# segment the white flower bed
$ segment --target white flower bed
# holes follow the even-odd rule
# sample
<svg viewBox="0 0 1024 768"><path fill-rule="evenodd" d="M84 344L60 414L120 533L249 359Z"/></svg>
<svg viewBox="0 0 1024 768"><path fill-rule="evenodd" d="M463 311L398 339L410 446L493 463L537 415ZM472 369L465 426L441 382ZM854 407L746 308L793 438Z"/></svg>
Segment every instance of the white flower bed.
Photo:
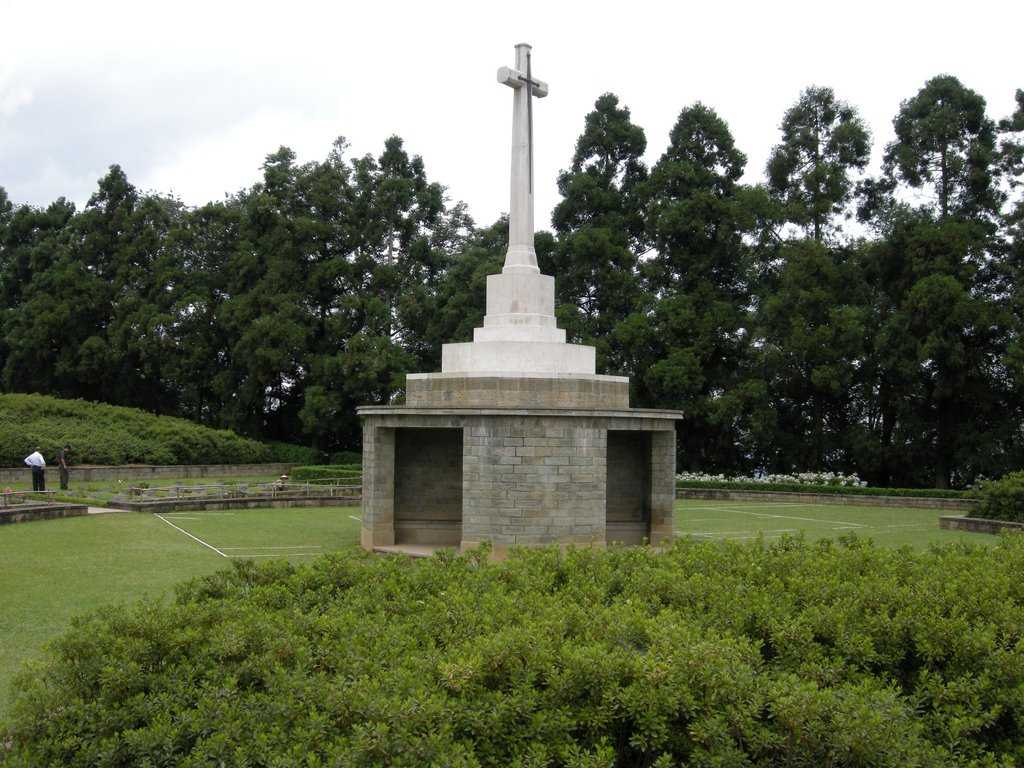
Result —
<svg viewBox="0 0 1024 768"><path fill-rule="evenodd" d="M714 475L696 472L684 472L676 475L677 481L689 481L731 483L788 484L841 486L850 487L866 487L867 483L863 481L855 474L846 475L829 472L803 472L791 474L756 474L752 476L736 476L730 477L720 474Z"/></svg>

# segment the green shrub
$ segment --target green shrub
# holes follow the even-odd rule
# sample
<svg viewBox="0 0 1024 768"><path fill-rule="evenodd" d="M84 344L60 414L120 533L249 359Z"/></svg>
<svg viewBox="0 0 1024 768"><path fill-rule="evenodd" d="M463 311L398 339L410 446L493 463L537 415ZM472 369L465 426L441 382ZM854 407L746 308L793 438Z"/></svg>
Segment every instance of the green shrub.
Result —
<svg viewBox="0 0 1024 768"><path fill-rule="evenodd" d="M681 541L662 554L643 548L522 552L497 565L475 555L418 561L346 551L303 565L246 563L180 587L174 602L110 608L79 619L39 665L23 674L16 685L13 715L0 743L8 742L7 766L243 765L448 766L1008 766L1024 761L1024 591L1024 537L1008 537L992 547L954 545L922 553L873 547L850 537L838 544L787 539L771 545Z"/></svg>
<svg viewBox="0 0 1024 768"><path fill-rule="evenodd" d="M68 400L39 395L0 394L0 466L22 466L23 459L35 446L40 446L48 462L54 461L57 449L68 442L72 447L72 462L76 464L218 464L263 463L271 461L271 451L267 446L229 431L208 428L183 419L151 414L140 410L76 400Z"/></svg>
<svg viewBox="0 0 1024 768"><path fill-rule="evenodd" d="M322 452L310 447L275 441L269 441L264 444L270 449L271 461L283 463L302 464L317 464L322 460L323 456Z"/></svg>
<svg viewBox="0 0 1024 768"><path fill-rule="evenodd" d="M984 518L1020 522L1024 522L1024 471L1019 471L1008 474L999 480L983 482L979 490L980 502L972 516Z"/></svg>
<svg viewBox="0 0 1024 768"><path fill-rule="evenodd" d="M346 465L318 465L293 467L289 475L291 480L298 481L306 481L332 479L350 479L354 482L358 482L362 474L362 466L357 464L350 464Z"/></svg>
<svg viewBox="0 0 1024 768"><path fill-rule="evenodd" d="M975 494L970 491L930 489L914 489L796 484L718 481L676 481L676 488L712 489L754 491L765 491L851 495L887 496L929 498L972 498Z"/></svg>

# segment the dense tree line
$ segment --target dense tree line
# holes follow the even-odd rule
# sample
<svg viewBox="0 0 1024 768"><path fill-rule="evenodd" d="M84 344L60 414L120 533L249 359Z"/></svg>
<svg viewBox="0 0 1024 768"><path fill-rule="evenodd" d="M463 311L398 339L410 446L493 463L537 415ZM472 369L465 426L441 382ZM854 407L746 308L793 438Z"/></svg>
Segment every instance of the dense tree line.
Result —
<svg viewBox="0 0 1024 768"><path fill-rule="evenodd" d="M553 233L540 232L536 243L542 271L557 275L559 318L572 340L597 346L600 372L630 375L635 406L681 408L680 467L718 471L854 470L877 484L949 486L1024 465L1024 202L1024 91L1017 91L1017 111L996 121L980 96L950 76L938 76L902 104L878 176L867 176L873 140L856 110L825 87L808 87L785 114L761 184L742 183L747 161L722 117L702 103L683 108L657 163L645 165L646 136L614 94L598 98L560 183ZM468 339L484 313L485 276L500 269L506 243L505 221L482 229L427 176L423 161L392 136L379 156L348 158L341 138L324 161L300 164L286 147L267 157L260 182L224 200L197 208L134 188L117 165L112 167L82 211L62 198L44 209L13 204L0 186L0 390L85 398L181 416L259 438L303 442L325 450L358 445L357 405L400 398L405 372L438 370L442 342Z"/></svg>

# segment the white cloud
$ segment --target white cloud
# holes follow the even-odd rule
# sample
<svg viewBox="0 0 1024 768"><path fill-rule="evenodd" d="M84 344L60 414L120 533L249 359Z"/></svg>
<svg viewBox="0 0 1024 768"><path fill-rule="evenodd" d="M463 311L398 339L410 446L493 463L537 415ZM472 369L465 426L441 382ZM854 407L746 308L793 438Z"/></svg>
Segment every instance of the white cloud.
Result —
<svg viewBox="0 0 1024 768"><path fill-rule="evenodd" d="M33 95L32 90L26 86L8 87L4 87L0 82L0 118L10 118L22 107L32 102Z"/></svg>
<svg viewBox="0 0 1024 768"><path fill-rule="evenodd" d="M829 85L860 110L875 134L875 159L879 157L898 106L934 74L950 71L987 98L994 118L1011 111L1014 88L1021 87L1017 35L1024 19L1020 5L979 1L965 14L961 3L864 2L855 6L814 2L671 4L653 1L555 3L523 0L513 6L477 2L289 3L30 3L0 0L0 44L5 64L0 80L0 182L15 200L44 204L62 194L84 202L107 165L118 162L138 186L176 192L191 204L219 198L257 180L263 157L284 143L297 151L301 161L325 158L337 134L351 140L351 154L379 153L388 134L399 133L410 151L423 155L430 177L448 186L452 197L466 200L479 223L488 223L507 207L511 95L493 77L498 66L511 64L515 42L532 42L537 75L551 83L551 95L536 106L537 221L543 223L557 201L556 174L568 164L585 116L600 93L614 90L647 132L650 162L658 159L681 107L701 99L728 121L739 146L749 157L748 179L758 181L784 111L808 84Z"/></svg>
<svg viewBox="0 0 1024 768"><path fill-rule="evenodd" d="M215 201L252 184L259 176L264 157L279 146L281 136L290 136L289 146L310 157L325 156L332 140L331 126L323 121L296 121L292 113L268 110L256 113L235 124L189 140L151 169L139 182L142 187L172 194L190 202Z"/></svg>

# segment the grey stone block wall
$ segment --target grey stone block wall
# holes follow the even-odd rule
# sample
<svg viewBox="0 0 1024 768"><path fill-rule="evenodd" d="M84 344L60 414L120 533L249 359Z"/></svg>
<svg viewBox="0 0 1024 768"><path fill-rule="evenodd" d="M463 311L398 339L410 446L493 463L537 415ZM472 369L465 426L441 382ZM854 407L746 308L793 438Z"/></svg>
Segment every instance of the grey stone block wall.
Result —
<svg viewBox="0 0 1024 768"><path fill-rule="evenodd" d="M1005 532L1019 534L1024 533L1024 523L1018 522L956 516L940 516L939 521L939 528L947 530L955 530L996 535Z"/></svg>
<svg viewBox="0 0 1024 768"><path fill-rule="evenodd" d="M502 546L560 543L605 543L606 430L597 420L549 416L497 418L477 421L466 429L464 464L464 503L463 546L470 546L486 541Z"/></svg>
<svg viewBox="0 0 1024 768"><path fill-rule="evenodd" d="M167 512L272 508L331 507L355 506L360 501L359 497L320 496L259 494L249 497L242 497L211 499L165 499L150 501L118 501L114 500L104 503L108 508L139 512L163 513Z"/></svg>
<svg viewBox="0 0 1024 768"><path fill-rule="evenodd" d="M70 466L70 483L112 480L145 480L168 478L188 478L238 476L278 476L289 473L296 464L292 463L269 463L263 464L207 465L126 465L114 466L90 465ZM31 471L27 466L0 469L0 483L31 482ZM53 473L52 477L57 478L56 458L48 469ZM47 462L52 460L46 455Z"/></svg>
<svg viewBox="0 0 1024 768"><path fill-rule="evenodd" d="M720 489L681 488L676 490L676 497L682 499L765 501L810 504L827 504L872 507L913 508L958 511L972 511L978 506L978 499L969 499L863 495L848 493L816 493L736 490Z"/></svg>
<svg viewBox="0 0 1024 768"><path fill-rule="evenodd" d="M7 507L0 509L0 525L87 515L89 506L57 503L55 504L29 504Z"/></svg>
<svg viewBox="0 0 1024 768"><path fill-rule="evenodd" d="M608 540L608 432L643 432L645 437L632 440L628 435L621 440L632 446L632 466L648 465L648 472L619 493L635 493L646 498L648 522L633 525L630 543L646 538L656 545L672 537L673 523L676 412L629 410L422 408L404 407L361 407L364 431L363 547L395 545L397 529L400 537L409 535L405 525L396 525L396 478L403 470L396 463L396 435L407 429L462 430L462 548L471 547L489 540L500 558L509 546L566 543L604 545ZM423 525L419 535L429 538L438 527Z"/></svg>
<svg viewBox="0 0 1024 768"><path fill-rule="evenodd" d="M607 376L570 376L542 378L487 376L469 376L453 374L432 374L407 377L406 404L411 407L514 407L539 408L626 409L629 405L629 386L627 378Z"/></svg>

